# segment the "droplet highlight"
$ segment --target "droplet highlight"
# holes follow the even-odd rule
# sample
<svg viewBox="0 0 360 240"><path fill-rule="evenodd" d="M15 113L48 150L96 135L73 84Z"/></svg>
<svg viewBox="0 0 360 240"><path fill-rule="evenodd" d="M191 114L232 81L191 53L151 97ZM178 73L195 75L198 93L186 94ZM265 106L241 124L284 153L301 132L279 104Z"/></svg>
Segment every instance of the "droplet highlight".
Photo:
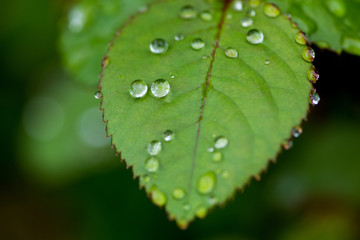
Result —
<svg viewBox="0 0 360 240"><path fill-rule="evenodd" d="M145 167L148 172L156 172L159 168L159 160L155 157L151 157L147 159L145 163Z"/></svg>
<svg viewBox="0 0 360 240"><path fill-rule="evenodd" d="M147 149L148 153L152 156L156 156L157 155L161 152L162 148L161 142L159 141L153 141L149 143Z"/></svg>
<svg viewBox="0 0 360 240"><path fill-rule="evenodd" d="M246 11L246 15L249 17L255 17L256 15L256 13L254 9L250 9Z"/></svg>
<svg viewBox="0 0 360 240"><path fill-rule="evenodd" d="M158 38L156 39L154 39L150 44L150 51L155 54L161 54L165 53L168 49L168 44L164 39Z"/></svg>
<svg viewBox="0 0 360 240"><path fill-rule="evenodd" d="M204 41L200 38L196 38L191 42L191 46L194 50L198 50L202 49L205 45Z"/></svg>
<svg viewBox="0 0 360 240"><path fill-rule="evenodd" d="M155 81L154 81L151 86L151 91L154 96L160 98L165 97L170 91L170 85L168 81L163 79L159 79Z"/></svg>
<svg viewBox="0 0 360 240"><path fill-rule="evenodd" d="M305 61L309 62L313 62L315 58L315 51L310 47L305 47L302 52L302 56Z"/></svg>
<svg viewBox="0 0 360 240"><path fill-rule="evenodd" d="M184 8L183 6L180 12L180 17L183 19L192 19L196 17L197 13L193 6L189 5L185 5Z"/></svg>
<svg viewBox="0 0 360 240"><path fill-rule="evenodd" d="M318 105L320 101L320 97L319 94L315 91L313 91L310 95L310 103L313 105Z"/></svg>
<svg viewBox="0 0 360 240"><path fill-rule="evenodd" d="M243 10L243 2L239 0L238 1L234 1L233 6L233 10L240 12Z"/></svg>
<svg viewBox="0 0 360 240"><path fill-rule="evenodd" d="M301 135L303 131L301 127L299 126L297 126L292 129L292 133L293 137L297 138Z"/></svg>
<svg viewBox="0 0 360 240"><path fill-rule="evenodd" d="M96 91L94 95L95 99L99 100L101 97L101 93L102 92L98 91L97 92Z"/></svg>
<svg viewBox="0 0 360 240"><path fill-rule="evenodd" d="M264 7L264 11L265 15L269 17L274 18L279 16L281 11L280 10L278 6L272 3L266 3Z"/></svg>
<svg viewBox="0 0 360 240"><path fill-rule="evenodd" d="M214 172L211 171L205 174L198 180L197 189L200 194L207 194L211 193L214 189L216 181L216 176Z"/></svg>
<svg viewBox="0 0 360 240"><path fill-rule="evenodd" d="M144 81L140 80L136 80L131 83L129 93L130 91L131 96L135 98L141 98L145 96L148 90L148 86L147 85Z"/></svg>
<svg viewBox="0 0 360 240"><path fill-rule="evenodd" d="M227 138L222 136L220 137L218 137L215 141L214 147L217 149L221 149L225 148L228 144L229 142Z"/></svg>
<svg viewBox="0 0 360 240"><path fill-rule="evenodd" d="M250 26L253 25L253 19L250 17L245 16L245 18L244 16L241 20L241 24L243 28L244 27L245 28Z"/></svg>
<svg viewBox="0 0 360 240"><path fill-rule="evenodd" d="M237 58L238 56L238 51L235 49L230 47L225 50L225 55L230 58Z"/></svg>
<svg viewBox="0 0 360 240"><path fill-rule="evenodd" d="M173 140L175 136L175 134L170 130L166 130L163 134L164 140L167 142L169 142Z"/></svg>
<svg viewBox="0 0 360 240"><path fill-rule="evenodd" d="M178 34L174 36L174 39L177 41L182 41L184 39L184 35L180 33L178 33Z"/></svg>
<svg viewBox="0 0 360 240"><path fill-rule="evenodd" d="M259 44L263 42L264 36L262 32L260 30L256 29L251 29L253 30L248 31L247 36L246 38L249 43L254 44Z"/></svg>

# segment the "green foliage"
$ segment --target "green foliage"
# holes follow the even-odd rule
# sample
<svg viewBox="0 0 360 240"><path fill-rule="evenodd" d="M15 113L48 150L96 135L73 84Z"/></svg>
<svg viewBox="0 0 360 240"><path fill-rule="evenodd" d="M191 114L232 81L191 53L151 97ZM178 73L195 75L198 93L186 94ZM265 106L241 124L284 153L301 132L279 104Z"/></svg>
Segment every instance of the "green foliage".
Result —
<svg viewBox="0 0 360 240"><path fill-rule="evenodd" d="M281 144L289 138L292 128L298 125L305 116L308 110L309 93L312 87L306 76L311 64L302 59L303 46L295 43L295 36L299 30L293 27L285 16L269 17L264 14L264 4L255 7L254 25L247 28L241 26L241 19L248 14L249 6L245 5L243 11L236 11L228 1L208 3L202 0L196 1L164 1L151 5L146 12L138 14L120 29L119 33L107 55L107 65L104 69L101 83L102 99L102 107L107 125L108 134L112 136L113 143L129 166L133 167L134 175L140 177L140 183L151 196L154 203L160 206L164 205L171 218L175 218L180 226L184 227L196 216L203 218L210 207L224 202L233 195L235 189L242 188L253 176L257 176L266 168L269 159L274 159L281 148ZM165 91L164 85L159 89L150 89L156 79L163 79L170 83L170 92L164 97L155 97L159 90ZM265 39L259 44L251 44L246 40L249 29L260 29ZM162 54L155 54L149 50L149 44L156 38L164 39L168 45L161 41ZM141 98L131 97L130 90L140 93L145 89L143 85L131 85L137 79L143 80L150 90ZM180 10L187 4L193 4L196 14L192 14L190 8L183 18ZM174 134L172 141L165 141L163 133L170 129ZM205 20L196 13L209 10L212 18ZM174 38L179 33L183 34L184 39L177 42ZM201 40L194 43L194 39L201 39L205 45L201 48ZM215 146L215 151L208 150Z"/></svg>

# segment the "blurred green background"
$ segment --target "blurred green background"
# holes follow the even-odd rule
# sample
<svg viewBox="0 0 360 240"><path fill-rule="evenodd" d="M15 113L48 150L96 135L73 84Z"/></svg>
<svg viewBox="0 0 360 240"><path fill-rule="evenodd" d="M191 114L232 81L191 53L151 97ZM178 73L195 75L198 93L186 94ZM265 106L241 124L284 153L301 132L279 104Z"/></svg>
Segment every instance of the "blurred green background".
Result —
<svg viewBox="0 0 360 240"><path fill-rule="evenodd" d="M238 239L244 240L263 239L298 240L303 239L355 240L360 239L360 96L358 89L360 57L344 54L340 55L327 51L316 49L317 57L315 63L321 75L317 88L322 99L318 107L312 108L307 122L303 124L304 134L295 140L293 148L280 154L276 164L271 164L267 172L263 174L260 182L252 181L243 193L238 192L224 207L215 207L204 220L195 220L186 231L178 229L174 222L169 221L164 211L153 205L143 190L139 190L137 179L133 180L131 171L126 169L109 145L98 109L100 103L93 98L96 88L73 80L63 67L59 47L61 24L71 2L55 0L39 0L35 2L27 0L3 1L0 10L0 35L2 111L1 120L0 203L0 240L45 239Z"/></svg>

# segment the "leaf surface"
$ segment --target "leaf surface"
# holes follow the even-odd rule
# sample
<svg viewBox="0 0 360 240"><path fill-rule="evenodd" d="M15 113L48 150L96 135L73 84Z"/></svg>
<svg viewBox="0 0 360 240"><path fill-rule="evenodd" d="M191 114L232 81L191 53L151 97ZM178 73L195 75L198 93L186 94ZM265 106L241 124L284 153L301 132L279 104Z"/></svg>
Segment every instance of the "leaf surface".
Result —
<svg viewBox="0 0 360 240"><path fill-rule="evenodd" d="M283 16L271 18L264 14L264 4L256 7L252 26L246 28L241 26L241 19L248 14L249 6L245 5L243 11L235 11L233 1L180 1L168 0L152 4L146 12L136 15L120 29L119 33L108 53L109 64L103 71L103 77L101 81L102 103L108 134L112 136L112 142L121 153L121 157L133 168L134 175L140 178L140 185L146 189L155 204L165 207L171 218L175 218L179 225L183 227L196 216L203 218L210 207L224 202L234 194L235 189L242 188L252 177L257 175L266 168L269 159L274 159L281 148L281 144L290 137L292 128L300 123L307 113L309 104L309 92L313 88L306 75L312 63L304 61L301 54L305 46L295 43L295 36L299 30L292 27L288 19ZM151 93L150 86L158 79L166 79L170 84L170 92L166 97L158 98ZM197 14L194 18L186 19L179 17L181 10L185 5L192 5L197 13L208 11L212 14L211 20L205 20ZM132 83L139 79L143 80L150 89L143 98L133 98L129 91ZM168 50L162 54L155 54L150 51L149 44L156 38L165 39L169 46ZM251 44L245 39L250 29L260 29L265 39L259 44ZM159 153L152 149L158 164L146 161L151 157L147 148L152 141L160 141L162 147ZM200 38L206 44L202 49L194 50L191 46L195 38ZM230 47L236 49L239 55L235 58L226 57L225 50ZM170 129L174 134L172 141L165 141L163 133ZM179 42L173 38L180 32L185 38ZM208 150L215 147L213 152Z"/></svg>

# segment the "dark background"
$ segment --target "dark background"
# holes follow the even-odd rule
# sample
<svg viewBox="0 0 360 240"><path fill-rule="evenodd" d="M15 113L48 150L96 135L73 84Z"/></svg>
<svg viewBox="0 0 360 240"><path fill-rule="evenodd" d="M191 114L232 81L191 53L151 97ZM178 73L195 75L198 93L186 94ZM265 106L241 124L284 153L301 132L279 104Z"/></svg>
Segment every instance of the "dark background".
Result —
<svg viewBox="0 0 360 240"><path fill-rule="evenodd" d="M169 221L164 211L153 205L144 192L138 188L138 180L133 180L131 170L127 170L108 146L84 141L74 127L80 120L77 112L83 112L90 106L99 107L94 97L95 87L88 87L75 83L62 67L58 44L60 36L59 23L67 6L68 2L39 0L35 1L18 0L2 2L0 12L1 125L0 198L0 239L8 240L37 239L223 239L332 239L337 240L360 239L360 96L358 86L359 78L360 57L344 53L340 55L332 52L315 48L316 54L315 64L321 75L316 87L321 97L321 103L312 110L303 126L304 132L300 139L295 139L293 148L280 154L276 165L272 163L260 182L253 180L243 193L238 192L224 207L215 207L204 220L195 220L186 231L179 230L174 223ZM46 108L29 108L29 103L40 96L53 97L63 109L65 119L58 135L50 140L42 140L26 131L26 111L34 111L34 115L39 111L46 116ZM41 121L35 118L35 126L41 130L59 126L58 118ZM68 141L78 139L66 148Z"/></svg>

